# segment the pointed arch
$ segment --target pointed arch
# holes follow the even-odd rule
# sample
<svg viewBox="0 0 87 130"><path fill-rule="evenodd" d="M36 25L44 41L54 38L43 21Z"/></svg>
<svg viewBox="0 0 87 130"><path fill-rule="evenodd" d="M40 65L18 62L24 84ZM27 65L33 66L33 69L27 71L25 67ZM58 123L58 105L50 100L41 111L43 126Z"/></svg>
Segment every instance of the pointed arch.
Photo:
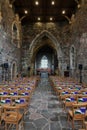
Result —
<svg viewBox="0 0 87 130"><path fill-rule="evenodd" d="M19 37L19 29L18 25L16 21L13 21L12 26L12 43L16 43L16 45L19 49L20 48Z"/></svg>
<svg viewBox="0 0 87 130"><path fill-rule="evenodd" d="M29 50L30 54L30 59L31 59L34 52L34 48L36 47L38 40L44 37L45 35L47 37L52 41L54 49L56 50L58 58L62 57L63 56L60 45L57 39L53 34L46 30L43 30L40 34L36 35L36 36L31 43L30 46Z"/></svg>

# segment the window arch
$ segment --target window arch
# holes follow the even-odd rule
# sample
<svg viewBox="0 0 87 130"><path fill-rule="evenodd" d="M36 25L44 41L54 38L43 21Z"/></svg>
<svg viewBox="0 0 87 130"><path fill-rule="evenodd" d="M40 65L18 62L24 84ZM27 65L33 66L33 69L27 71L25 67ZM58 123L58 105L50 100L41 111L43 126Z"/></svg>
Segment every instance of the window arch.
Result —
<svg viewBox="0 0 87 130"><path fill-rule="evenodd" d="M16 39L17 37L17 27L14 23L13 28L13 39Z"/></svg>
<svg viewBox="0 0 87 130"><path fill-rule="evenodd" d="M71 69L75 69L75 47L73 45L70 50L70 67Z"/></svg>
<svg viewBox="0 0 87 130"><path fill-rule="evenodd" d="M12 28L12 41L18 48L19 46L19 31L17 26L16 23L13 23Z"/></svg>
<svg viewBox="0 0 87 130"><path fill-rule="evenodd" d="M43 56L41 60L41 68L48 68L48 58L45 56Z"/></svg>

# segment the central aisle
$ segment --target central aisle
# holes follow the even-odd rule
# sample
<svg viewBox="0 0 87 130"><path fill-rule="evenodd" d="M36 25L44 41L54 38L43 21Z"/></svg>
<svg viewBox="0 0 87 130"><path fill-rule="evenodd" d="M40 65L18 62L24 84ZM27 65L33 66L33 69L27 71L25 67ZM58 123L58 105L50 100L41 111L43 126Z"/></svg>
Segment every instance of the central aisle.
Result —
<svg viewBox="0 0 87 130"><path fill-rule="evenodd" d="M67 120L66 112L65 114L62 110L62 107L59 101L58 102L58 98L50 85L50 84L47 78L41 78L41 80L38 85L37 88L36 88L34 93L30 102L29 109L29 114L25 117L24 130L70 130L70 128L66 128Z"/></svg>

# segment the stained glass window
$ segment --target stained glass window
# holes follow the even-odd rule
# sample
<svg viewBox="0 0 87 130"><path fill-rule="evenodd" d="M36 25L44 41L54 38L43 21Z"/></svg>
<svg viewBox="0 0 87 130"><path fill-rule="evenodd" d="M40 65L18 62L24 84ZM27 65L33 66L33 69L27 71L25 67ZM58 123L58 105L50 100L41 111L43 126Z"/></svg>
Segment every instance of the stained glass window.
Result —
<svg viewBox="0 0 87 130"><path fill-rule="evenodd" d="M48 68L48 60L46 56L43 56L41 60L41 68Z"/></svg>

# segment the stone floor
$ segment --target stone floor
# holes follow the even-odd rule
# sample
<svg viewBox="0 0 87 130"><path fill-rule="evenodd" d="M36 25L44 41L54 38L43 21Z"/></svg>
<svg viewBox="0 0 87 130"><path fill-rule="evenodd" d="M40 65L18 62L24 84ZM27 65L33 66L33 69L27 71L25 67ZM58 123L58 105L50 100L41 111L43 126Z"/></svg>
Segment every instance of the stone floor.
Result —
<svg viewBox="0 0 87 130"><path fill-rule="evenodd" d="M41 80L32 97L31 102L29 108L29 116L28 114L26 118L25 116L25 119L24 130L29 130L27 129L32 130L70 130L70 127L67 122L67 114L64 112L63 111L61 103L58 100L58 98L50 85L48 79L44 78L41 78Z"/></svg>
<svg viewBox="0 0 87 130"><path fill-rule="evenodd" d="M41 80L38 85L34 93L30 102L29 108L29 112L24 118L24 130L71 130L71 126L72 125L68 124L67 119L67 113L66 113L63 111L61 102L59 102L58 98L55 93L52 89L52 88L47 78L41 78ZM0 127L0 130L3 130L4 130L3 126L2 129ZM14 128L12 129L14 130ZM78 130L77 128L76 130Z"/></svg>

